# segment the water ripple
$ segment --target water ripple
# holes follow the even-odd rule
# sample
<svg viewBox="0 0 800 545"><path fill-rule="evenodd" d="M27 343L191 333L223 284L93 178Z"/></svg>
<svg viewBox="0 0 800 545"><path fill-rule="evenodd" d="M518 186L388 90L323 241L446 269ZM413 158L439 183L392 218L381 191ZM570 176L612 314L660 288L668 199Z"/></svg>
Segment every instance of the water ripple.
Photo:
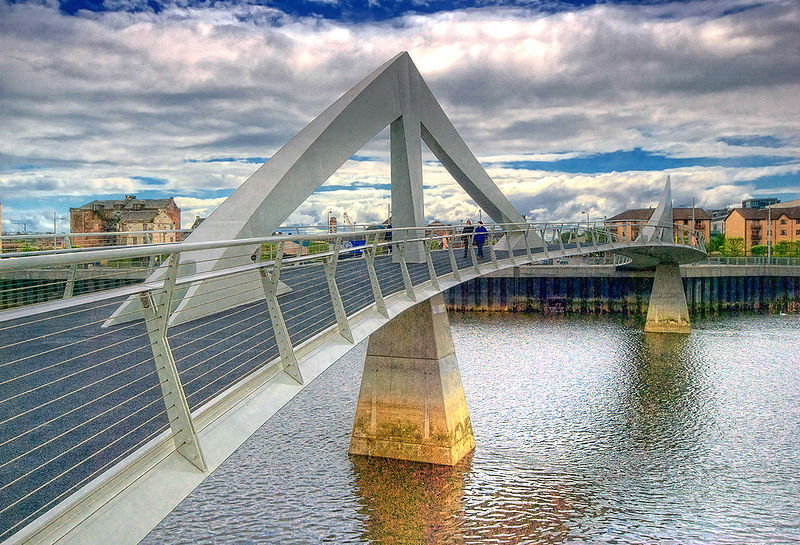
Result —
<svg viewBox="0 0 800 545"><path fill-rule="evenodd" d="M690 336L645 335L635 323L619 319L467 314L453 316L453 332L477 444L476 451L454 468L348 456L347 451L364 352L363 344L337 363L273 417L148 536L142 543L298 543L452 544L649 543L800 543L800 356L800 316L744 316L697 321Z"/></svg>

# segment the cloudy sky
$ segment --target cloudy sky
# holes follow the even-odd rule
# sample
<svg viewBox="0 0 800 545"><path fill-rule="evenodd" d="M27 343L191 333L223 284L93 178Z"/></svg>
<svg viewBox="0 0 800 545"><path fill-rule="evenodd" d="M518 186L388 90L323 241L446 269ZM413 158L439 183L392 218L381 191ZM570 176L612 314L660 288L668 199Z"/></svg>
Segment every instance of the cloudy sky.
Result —
<svg viewBox="0 0 800 545"><path fill-rule="evenodd" d="M27 222L28 230L51 231L54 212L61 232L67 228L68 209L98 198L176 196L186 226L198 215L205 216L309 121L367 74L400 51L407 50L464 139L521 213L542 220L596 218L656 202L666 173L672 174L675 205L695 201L706 208L724 207L753 196L774 196L784 200L800 198L800 3L795 0L630 2L375 0L220 1L88 0L0 2L0 197L4 233L20 228L11 221ZM346 164L290 218L290 222L316 223L330 210L366 222L385 218L389 194L388 131L383 131ZM477 209L425 148L425 217L449 222L477 215Z"/></svg>

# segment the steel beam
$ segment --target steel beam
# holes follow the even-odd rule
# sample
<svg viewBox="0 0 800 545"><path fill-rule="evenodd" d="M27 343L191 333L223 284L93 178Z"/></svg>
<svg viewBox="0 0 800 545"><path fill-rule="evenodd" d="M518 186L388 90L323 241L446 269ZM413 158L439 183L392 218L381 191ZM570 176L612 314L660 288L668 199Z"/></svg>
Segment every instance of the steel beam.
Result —
<svg viewBox="0 0 800 545"><path fill-rule="evenodd" d="M448 251L450 260L451 270L453 276L456 281L460 282L461 279L458 266L453 247L456 236L455 230L453 236L450 243L448 247Z"/></svg>
<svg viewBox="0 0 800 545"><path fill-rule="evenodd" d="M401 269L403 281L407 295L413 301L417 301L416 295L414 289L407 266L405 256L406 242L405 240L399 244L399 262ZM407 234L407 231L403 232Z"/></svg>
<svg viewBox="0 0 800 545"><path fill-rule="evenodd" d="M499 265L498 263L494 246L494 229L492 229L491 233L488 234L491 236L486 236L489 244L489 248L491 260L495 270L499 270Z"/></svg>
<svg viewBox="0 0 800 545"><path fill-rule="evenodd" d="M303 385L303 380L288 332L277 297L281 264L282 260L284 243L282 241L279 245L271 274L264 268L259 269L263 289L283 369L287 374L299 383Z"/></svg>
<svg viewBox="0 0 800 545"><path fill-rule="evenodd" d="M437 292L441 290L438 281L438 277L436 273L432 258L431 251L432 240L433 232L430 238L426 241L425 248L426 258L430 279L431 285Z"/></svg>
<svg viewBox="0 0 800 545"><path fill-rule="evenodd" d="M473 241L474 243L474 230L473 233L469 235L468 240L468 250L473 267L477 275L480 275L479 263L478 263L476 254L474 248Z"/></svg>
<svg viewBox="0 0 800 545"><path fill-rule="evenodd" d="M341 238L337 237L334 241L335 247L332 255L327 258L323 263L323 265L337 323L337 327L340 334L351 343L354 342L344 306L338 288L335 277L336 273Z"/></svg>
<svg viewBox="0 0 800 545"><path fill-rule="evenodd" d="M382 315L388 318L388 313L377 276L374 264L375 257L377 250L377 242L380 235L376 234L371 250L365 249L363 253L367 268L377 311Z"/></svg>
<svg viewBox="0 0 800 545"><path fill-rule="evenodd" d="M140 294L141 306L155 363L175 447L180 454L201 471L205 472L207 468L196 434L182 385L166 335L166 329L168 321L170 297L163 297L164 304L157 306L151 290Z"/></svg>

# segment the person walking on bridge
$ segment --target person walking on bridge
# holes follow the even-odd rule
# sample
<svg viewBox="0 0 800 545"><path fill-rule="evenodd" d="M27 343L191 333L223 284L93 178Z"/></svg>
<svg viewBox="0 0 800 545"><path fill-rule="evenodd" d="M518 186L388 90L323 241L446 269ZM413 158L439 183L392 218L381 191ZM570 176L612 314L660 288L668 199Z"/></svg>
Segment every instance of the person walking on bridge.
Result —
<svg viewBox="0 0 800 545"><path fill-rule="evenodd" d="M478 257L483 257L483 251L482 249L487 237L487 230L483 225L482 221L479 221L475 229L474 242L478 249L477 254Z"/></svg>
<svg viewBox="0 0 800 545"><path fill-rule="evenodd" d="M473 232L474 228L470 220L466 220L466 222L461 232L462 234L461 239L463 244L464 252L464 257L467 257L468 252L470 244L470 239Z"/></svg>

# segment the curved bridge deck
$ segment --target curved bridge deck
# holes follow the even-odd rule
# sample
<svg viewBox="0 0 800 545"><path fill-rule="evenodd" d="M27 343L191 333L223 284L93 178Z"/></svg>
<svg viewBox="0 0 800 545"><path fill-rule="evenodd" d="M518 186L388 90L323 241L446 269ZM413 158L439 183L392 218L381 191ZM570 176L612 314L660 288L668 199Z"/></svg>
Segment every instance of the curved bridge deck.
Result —
<svg viewBox="0 0 800 545"><path fill-rule="evenodd" d="M0 540L50 542L66 534L65 542L90 542L125 518L125 541L137 541L208 474L198 470L177 452L175 423L163 390L150 336L153 325L136 316L111 327L101 327L126 298L148 292L158 295L172 288L165 283L141 285L0 312ZM616 251L635 256L636 253L704 256L702 247L683 240L647 243L617 239L605 231L606 244L577 231L565 241L514 250L512 258L504 241L484 247L484 256L464 255L464 250L429 250L430 263L398 262L397 255L374 255L375 276L371 277L367 257L359 249L349 259L336 251L327 265L312 255L283 266L279 281L286 285L276 296L289 338L287 340L306 384L356 344L407 307L469 279L523 263L534 263L554 257ZM262 284L253 272L260 263L237 274L237 289L250 282L254 301L215 312L213 301L225 301L225 287L201 303L209 307L204 317L170 326L166 336L208 471L212 470L303 386L287 374ZM335 258L335 282L349 331L343 333L326 269ZM371 279L377 279L387 312L379 312ZM25 258L1 261L7 270L24 266ZM383 243L397 254L404 243ZM508 233L497 231L489 236L498 239ZM554 240L564 241L563 227Z"/></svg>

